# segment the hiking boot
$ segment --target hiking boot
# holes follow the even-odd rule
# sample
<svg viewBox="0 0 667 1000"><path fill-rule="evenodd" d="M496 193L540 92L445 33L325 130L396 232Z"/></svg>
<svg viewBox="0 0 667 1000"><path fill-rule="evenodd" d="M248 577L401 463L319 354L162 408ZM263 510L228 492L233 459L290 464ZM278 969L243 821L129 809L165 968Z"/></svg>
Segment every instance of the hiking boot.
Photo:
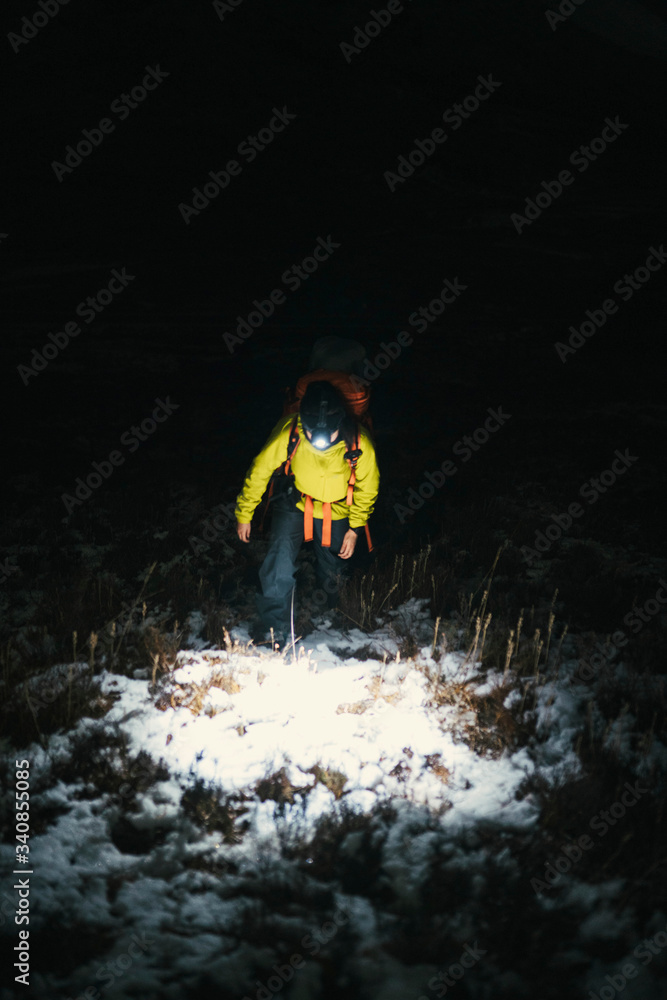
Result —
<svg viewBox="0 0 667 1000"><path fill-rule="evenodd" d="M281 650L291 641L291 637L287 637L284 631L277 629L273 629L273 640L271 631L262 626L257 628L251 636L256 646L261 646L271 650L271 648Z"/></svg>
<svg viewBox="0 0 667 1000"><path fill-rule="evenodd" d="M250 637L256 646L261 645L271 648L271 631L266 629L266 626L261 623L257 623L250 631ZM286 633L281 629L274 628L273 633L273 638L274 646L277 645L281 648L284 646Z"/></svg>
<svg viewBox="0 0 667 1000"><path fill-rule="evenodd" d="M272 648L277 651L282 651L291 640L291 636L289 641L283 631L273 629L273 639L270 631L265 634L265 640L268 644L269 648Z"/></svg>

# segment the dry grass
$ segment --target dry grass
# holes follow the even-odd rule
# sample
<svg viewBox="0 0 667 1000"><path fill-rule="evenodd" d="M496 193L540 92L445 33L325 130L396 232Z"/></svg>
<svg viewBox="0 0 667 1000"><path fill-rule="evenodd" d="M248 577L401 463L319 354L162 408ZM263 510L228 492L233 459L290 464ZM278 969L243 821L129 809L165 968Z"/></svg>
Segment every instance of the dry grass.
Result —
<svg viewBox="0 0 667 1000"><path fill-rule="evenodd" d="M82 782L83 788L76 794L82 798L93 798L106 793L116 803L124 802L126 808L130 808L138 794L144 793L156 783L168 779L169 773L163 760L156 761L144 750L135 755L130 754L123 736L110 731L101 723L70 738L70 756L53 764L48 777L48 782L53 783L60 780L67 783Z"/></svg>
<svg viewBox="0 0 667 1000"><path fill-rule="evenodd" d="M69 730L82 718L102 719L117 699L116 695L102 692L99 684L88 671L74 670L71 666L63 676L40 681L41 673L36 670L30 677L37 682L29 685L26 677L21 685L11 686L11 673L5 681L5 688L13 693L3 700L0 713L3 734L12 746L19 748L36 739L45 749L46 738L54 733Z"/></svg>
<svg viewBox="0 0 667 1000"><path fill-rule="evenodd" d="M489 694L482 697L472 694L471 699L471 707L475 714L475 723L465 725L461 738L469 747L481 756L497 758L506 752L513 752L528 743L534 734L534 721L526 720L524 716L506 708L503 703L513 687L508 685L496 688Z"/></svg>
<svg viewBox="0 0 667 1000"><path fill-rule="evenodd" d="M199 716L206 707L207 714L213 715L227 709L204 706L212 688L216 688L224 691L228 694L236 694L242 690L241 686L235 678L233 670L220 671L216 669L210 677L200 684L192 682L181 684L171 679L168 690L162 692L158 700L158 707L164 709L168 706L174 709L185 707L195 716Z"/></svg>
<svg viewBox="0 0 667 1000"><path fill-rule="evenodd" d="M261 802L268 800L276 802L283 813L286 805L294 805L296 795L305 797L314 785L294 786L288 777L284 767L260 780L255 786L255 790Z"/></svg>
<svg viewBox="0 0 667 1000"><path fill-rule="evenodd" d="M253 607L246 555L230 557L214 544L200 556L176 559L197 527L186 521L181 535L156 542L154 511L139 524L136 503L111 514L108 525L90 509L82 509L76 533L52 525L52 540L22 560L23 581L14 575L4 584L12 598L28 607L20 625L1 634L0 674L4 687L0 717L4 733L15 748L73 726L83 717L103 718L113 701L101 696L96 674L101 668L129 675L147 667L160 709L184 706L198 715L216 688L234 696L244 680L230 664L230 628ZM615 564L606 548L589 539L559 545L539 575L529 575L513 538L519 522L530 535L535 526L503 501L487 504L472 502L446 512L427 540L414 533L389 534L364 573L353 577L342 589L338 606L351 622L367 632L409 598L427 599L435 625L431 648L434 665L419 664L417 637L392 620L401 659L427 675L429 708L446 714L454 735L481 756L496 757L536 740L534 708L543 685L558 678L567 630L584 637L581 655L619 624L645 586L639 567ZM667 648L652 622L622 652L629 669L626 681L603 667L589 683L595 705L575 741L585 777L565 781L556 789L533 777L519 791L541 807L540 823L524 840L481 827L470 850L487 850L489 861L483 928L491 949L515 955L539 976L538 962L576 927L571 914L544 914L528 880L568 837L586 832L592 814L615 801L632 771L627 760L642 761L648 784L659 779L655 742L667 743L665 690L652 681L663 672ZM444 899L450 912L466 907L475 889L465 872L454 873L434 856L417 913L407 914L383 873L382 842L397 816L389 803L364 816L345 811L347 776L318 762L294 785L284 768L266 777L245 794L231 795L199 781L182 796L182 809L195 825L231 845L243 839L250 796L274 802L286 814L319 783L332 792L339 809L319 822L315 834L304 839L286 823L283 847L286 858L325 895L332 887L368 898L396 918L392 951L411 962L438 961L455 947L438 922ZM666 815L661 800L646 794L626 821L585 855L576 873L593 884L615 877L626 881L617 905L647 920L667 898ZM136 795L167 776L162 762L129 755L123 744L96 730L93 738L74 747L72 761L51 776L84 783L78 795L106 794L129 808ZM202 615L202 635L212 648L209 678L198 685L176 684L173 676L184 642L184 624L193 610ZM299 879L293 877L287 888L258 880L254 890L264 909L248 919L258 940L274 940L268 916L298 894ZM62 662L88 664L81 674L73 670L49 701L31 707L22 683L43 676L46 667ZM362 715L382 699L395 705L401 698L400 685L387 685L380 674L368 683L368 698L339 705L337 712ZM509 886L493 860L507 846L521 861L521 872ZM427 756L424 766L446 787L452 778L445 758L437 753ZM438 670L446 653L463 651L460 677L445 681ZM393 776L405 782L417 764L406 746ZM113 833L123 848L140 844L126 820ZM40 833L58 818L57 810L34 810L35 830ZM497 682L483 697L472 691L472 676L491 677ZM186 863L218 875L222 862L205 856ZM22 543L40 536L40 525L25 521ZM363 659L381 658L370 645L350 654ZM297 635L309 628L308 618L298 611ZM507 696L516 691L522 695L506 708ZM85 563L96 545L103 554ZM253 648L246 655L274 656ZM507 911L508 891L515 905Z"/></svg>
<svg viewBox="0 0 667 1000"><path fill-rule="evenodd" d="M215 653L209 653L193 658L176 657L168 662L159 677L157 667L153 670L153 690L156 695L156 707L160 710L187 708L195 717L204 712L211 716L228 710L231 706L206 704L210 699L212 689L218 689L231 696L242 691L242 684L238 682L240 675L252 673L250 667L240 665L231 660L252 658L256 672L257 683L261 685L266 675L257 666L257 662L273 661L279 654L283 660L288 652L288 648L277 654L270 650L256 647L252 641L244 643L232 639L228 630L224 628L223 632L224 648ZM210 666L210 675L200 682L176 680L175 669L202 660ZM243 735L244 730L238 734Z"/></svg>
<svg viewBox="0 0 667 1000"><path fill-rule="evenodd" d="M303 772L314 775L315 781L320 783L333 793L335 799L338 800L343 796L344 787L348 780L347 776L341 772L330 768L324 768L318 763Z"/></svg>
<svg viewBox="0 0 667 1000"><path fill-rule="evenodd" d="M381 698L390 704L395 705L401 700L402 696L400 690L393 690L386 688L382 674L378 675L376 673L365 686L374 702Z"/></svg>
<svg viewBox="0 0 667 1000"><path fill-rule="evenodd" d="M426 769L430 771L444 784L449 784L452 773L442 762L442 757L441 753L427 754L425 760Z"/></svg>
<svg viewBox="0 0 667 1000"><path fill-rule="evenodd" d="M207 833L218 833L224 843L231 844L241 842L248 821L239 821L249 810L245 804L249 797L241 793L232 796L228 795L218 786L198 779L182 794L181 807L186 815L199 827Z"/></svg>
<svg viewBox="0 0 667 1000"><path fill-rule="evenodd" d="M324 887L338 885L342 891L373 898L379 901L387 901L392 898L381 878L382 848L378 833L383 833L397 817L397 812L391 803L382 803L366 814L345 808L344 798L339 809L318 819L313 832L305 836L296 828L284 832L283 853L289 862L294 862L298 869ZM342 844L350 834L356 835L359 843L355 852L341 850Z"/></svg>
<svg viewBox="0 0 667 1000"><path fill-rule="evenodd" d="M370 706L368 702L364 701L356 701L358 702L346 703L342 703L336 707L336 714L364 714Z"/></svg>

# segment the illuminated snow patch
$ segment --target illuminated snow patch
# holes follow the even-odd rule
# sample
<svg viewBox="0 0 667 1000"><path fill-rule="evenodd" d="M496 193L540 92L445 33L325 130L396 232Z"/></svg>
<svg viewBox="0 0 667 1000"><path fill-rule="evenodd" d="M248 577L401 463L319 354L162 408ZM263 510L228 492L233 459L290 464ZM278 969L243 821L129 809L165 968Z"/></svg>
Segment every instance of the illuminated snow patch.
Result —
<svg viewBox="0 0 667 1000"><path fill-rule="evenodd" d="M239 648L229 651L205 649L182 651L167 686L189 697L196 691L198 715L184 704L158 712L144 682L118 678L122 696L108 715L108 720L121 722L135 754L140 748L165 761L171 773L218 785L228 793L252 793L261 780L280 771L294 788L310 788L286 808L300 811L311 823L341 799L351 806L367 810L380 801L400 797L440 812L446 824L463 825L501 814L514 826L534 822L536 810L527 802L515 801L516 788L533 766L526 754L505 755L495 760L481 758L462 742L454 742L452 731L463 711L450 705L437 707L428 703L434 689L427 673L437 670L442 677L460 678L471 670L460 654L448 654L436 668L425 646L420 662L341 659L318 631L306 642L299 658ZM249 811L255 833L265 836L276 805L270 800ZM339 647L368 646L369 636L359 632L337 637ZM340 787L326 787L312 769L333 774ZM380 629L371 638L384 646L391 638ZM226 691L215 685L215 677L226 685Z"/></svg>

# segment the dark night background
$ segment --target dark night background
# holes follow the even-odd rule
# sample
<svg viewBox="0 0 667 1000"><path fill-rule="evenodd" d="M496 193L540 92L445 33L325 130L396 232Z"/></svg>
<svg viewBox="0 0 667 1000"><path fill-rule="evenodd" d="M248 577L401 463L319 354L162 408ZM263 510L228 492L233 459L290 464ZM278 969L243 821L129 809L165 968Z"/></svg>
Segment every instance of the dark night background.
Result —
<svg viewBox="0 0 667 1000"><path fill-rule="evenodd" d="M375 387L377 423L383 450L384 492L411 472L391 463L395 445L406 436L419 457L412 479L439 458L441 434L457 435L478 427L489 406L503 405L515 420L482 457L504 488L515 480L517 462L555 498L575 496L581 482L607 467L615 449L631 445L643 459L617 493L636 497L633 521L658 515L659 484L649 456L664 432L657 394L661 376L664 274L659 272L576 354L561 364L553 345L609 295L615 280L640 265L665 236L663 136L665 25L655 21L661 8L590 0L552 31L540 4L411 4L348 65L339 46L352 38L364 5L245 3L222 20L211 4L68 5L27 44L5 54L5 201L2 250L10 469L29 474L44 507L113 448L121 432L151 411L153 398L169 392L181 411L144 450L159 449L166 464L191 465L222 490L234 486L280 410L283 389L303 370L314 338L332 332L363 339L371 358L449 278L459 277L469 290L409 347ZM342 246L232 357L220 335L280 283L280 275L328 234ZM16 367L75 315L75 305L107 284L111 267L126 267L136 280L46 369L24 386ZM605 118L617 116L630 127L582 174L538 219L518 234L509 218L565 167L571 152L600 134ZM440 124L450 137L411 178L391 193L383 174ZM235 155L244 168L219 197L186 225L177 208ZM116 130L59 184L51 165L106 115ZM268 124L276 105L297 116L251 164L235 154L239 141ZM501 85L457 131L442 123L442 114L490 73ZM123 121L108 111L112 101L141 82L147 65L158 65L170 75ZM142 454L107 486L123 490L125 474L141 476ZM5 13L7 31L15 29L25 8L15 3ZM656 547L662 518L654 516L649 543Z"/></svg>
<svg viewBox="0 0 667 1000"><path fill-rule="evenodd" d="M382 482L372 526L378 561L447 534L465 555L466 580L487 569L500 540L510 539L500 613L549 599L559 587L559 613L572 630L614 631L631 605L654 595L665 548L663 455L666 440L664 323L667 266L623 304L612 286L667 241L664 132L667 18L658 0L586 0L552 31L542 2L408 0L384 30L347 63L340 48L368 18L373 5L356 2L245 0L221 18L209 2L118 3L72 0L15 53L6 40L3 58L3 192L0 293L3 315L2 357L5 374L4 546L20 541L20 572L43 587L60 559L68 567L68 533L113 548L108 567L127 579L152 556L134 537L164 517L178 490L190 489L209 506L235 499L246 469L280 414L284 389L306 370L312 341L329 332L362 339L371 359L403 329L414 341L373 384L373 409ZM639 459L568 534L589 544L575 565L556 544L542 576L530 575L519 550L575 499L582 483L609 467L617 448ZM452 445L500 405L513 418L422 510L400 525L393 508L451 453ZM64 525L63 495L119 445L120 436L168 395L179 408L96 492ZM17 370L75 315L76 304L107 285L113 267L136 276L126 289L26 386ZM611 295L620 310L563 365L553 346ZM287 301L231 354L221 336L279 286ZM575 181L519 235L509 217L568 167ZM242 173L187 225L178 208L234 157ZM51 165L107 116L116 129L59 184ZM448 139L392 193L383 176L438 126ZM407 324L408 316L458 276L467 291L421 334ZM287 291L280 276L328 236L341 245L297 291ZM629 126L583 174L567 163L571 152L600 135L608 116ZM268 125L276 106L297 116L251 164L236 153L240 141ZM490 74L502 85L454 132L441 116ZM108 109L157 65L169 75L123 122ZM229 600L239 579L252 586L259 556L239 547L238 562L221 583L209 562L201 571ZM13 0L3 6L3 33L16 32L38 6ZM664 656L656 619L638 647L649 660ZM153 558L166 560L188 541L156 541Z"/></svg>

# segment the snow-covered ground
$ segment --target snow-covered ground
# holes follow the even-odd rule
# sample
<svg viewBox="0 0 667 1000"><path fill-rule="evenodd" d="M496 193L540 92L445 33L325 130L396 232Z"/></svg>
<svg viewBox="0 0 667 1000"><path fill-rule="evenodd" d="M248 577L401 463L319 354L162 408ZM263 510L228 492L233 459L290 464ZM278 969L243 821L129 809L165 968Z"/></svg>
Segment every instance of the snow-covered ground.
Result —
<svg viewBox="0 0 667 1000"><path fill-rule="evenodd" d="M548 857L528 871L515 845L529 842L540 819L536 798L522 792L528 778L553 786L581 775L581 762L574 745L591 694L572 680L578 661L565 658L555 676L537 689L533 735L515 751L482 752L472 737L480 723L474 705L504 682L501 674L480 672L462 653L433 650L434 626L422 600L412 599L387 615L373 633L336 630L327 618L293 650L275 654L252 646L244 626L235 627L224 649L205 647L199 615L190 616L188 642L169 674L158 674L156 685L145 669L130 677L103 671L101 689L113 704L102 719L82 718L70 732L49 737L46 751L35 743L21 754L30 760L31 807L49 820L30 836L32 960L29 988L4 986L0 1000L20 996L117 1000L216 996L268 1000L278 993L293 1000L339 995L390 1000L443 996L456 985L458 997L534 997L526 960L513 965L483 933L486 901L501 889L510 933L513 900L525 899L530 879L544 879ZM593 885L578 880L576 863L560 862L559 892L528 890L537 912L552 920L557 909L576 916L580 931L553 956L554 994L559 970L598 996L625 961L638 969L631 996L645 1000L664 997L665 955L596 957L600 944L626 937L634 916L617 905L624 881L617 878ZM144 761L144 772L108 791L69 776L76 747L93 736L113 754ZM421 920L427 902L451 948L431 962L411 961L395 947L401 922ZM629 732L609 735L627 743L628 762L639 782L666 765L665 748L656 741L649 755L632 753ZM351 824L338 843L338 860L323 878L322 842L309 853L326 821ZM422 646L413 658L402 660L397 643L396 619ZM637 928L636 940L663 932L667 916L655 914L649 926ZM63 927L85 935L87 948L77 952ZM2 868L13 868L14 843L1 846ZM39 950L55 939L63 953L61 962ZM510 708L524 697L515 685L504 698ZM65 685L71 671L60 666L49 672ZM3 934L18 935L12 920L3 922ZM214 822L216 806L228 823ZM483 839L492 829L494 849Z"/></svg>

